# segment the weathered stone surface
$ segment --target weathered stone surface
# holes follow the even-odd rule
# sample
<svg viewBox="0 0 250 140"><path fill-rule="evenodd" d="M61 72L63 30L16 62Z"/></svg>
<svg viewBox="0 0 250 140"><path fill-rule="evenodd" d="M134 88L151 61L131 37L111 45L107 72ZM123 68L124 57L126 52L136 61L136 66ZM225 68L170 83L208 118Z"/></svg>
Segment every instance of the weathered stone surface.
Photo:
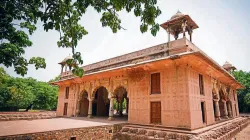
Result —
<svg viewBox="0 0 250 140"><path fill-rule="evenodd" d="M77 139L78 140L112 140L112 139L116 140L120 140L120 137L121 135L114 136L114 133L117 133L118 130L119 132L124 124L115 124L113 125L101 126L93 127L81 128L69 129L59 130L44 132L35 133L18 135L6 136L0 137L0 140L68 140L72 137L76 137ZM124 139L128 138L125 136L123 136ZM136 135L133 136L136 137ZM112 130L114 131L109 131Z"/></svg>
<svg viewBox="0 0 250 140"><path fill-rule="evenodd" d="M0 115L0 121L22 120L29 120L40 119L44 119L55 118L56 116L56 112L54 111L46 111L42 112L1 112Z"/></svg>
<svg viewBox="0 0 250 140"><path fill-rule="evenodd" d="M131 126L127 126L115 135L122 138L120 139L123 140L135 140L139 138L139 139L152 140L159 140L163 139L168 140L200 140L207 139L212 140L210 139L226 140L230 139L233 137L250 123L250 119L248 118L238 118L240 119L235 119L230 121L225 124L227 125L220 125L211 129L195 134L196 133L190 134L178 132L169 132L165 130L153 130L149 128L145 129L139 128L141 129L136 128L136 129ZM136 132L138 129L138 131L135 135L135 130Z"/></svg>

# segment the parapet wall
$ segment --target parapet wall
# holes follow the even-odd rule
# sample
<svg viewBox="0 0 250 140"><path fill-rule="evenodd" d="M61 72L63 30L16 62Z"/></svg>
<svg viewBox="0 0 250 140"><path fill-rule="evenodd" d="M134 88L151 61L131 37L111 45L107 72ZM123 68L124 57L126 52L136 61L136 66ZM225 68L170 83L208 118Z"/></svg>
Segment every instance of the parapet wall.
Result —
<svg viewBox="0 0 250 140"><path fill-rule="evenodd" d="M73 139L80 140L111 140L116 138L113 138L114 133L116 133L121 130L124 125L126 125L126 123L123 124L118 124L102 126L89 127L83 128L68 129L51 131L45 132L34 133L24 134L9 136L4 136L0 137L0 140L72 140L70 139L75 140Z"/></svg>
<svg viewBox="0 0 250 140"><path fill-rule="evenodd" d="M56 116L56 112L54 111L46 111L42 112L0 112L0 121L4 121L21 120L29 120L40 119L44 119L55 118Z"/></svg>

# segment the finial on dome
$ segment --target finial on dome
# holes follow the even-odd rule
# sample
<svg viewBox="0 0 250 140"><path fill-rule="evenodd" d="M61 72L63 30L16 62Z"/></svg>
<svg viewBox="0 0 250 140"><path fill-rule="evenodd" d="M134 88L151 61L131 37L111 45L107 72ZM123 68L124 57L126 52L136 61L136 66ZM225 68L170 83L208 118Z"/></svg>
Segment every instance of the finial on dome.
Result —
<svg viewBox="0 0 250 140"><path fill-rule="evenodd" d="M59 64L63 65L66 64L66 61L72 59L73 59L71 55L69 53L69 56L68 56L62 61L57 64Z"/></svg>
<svg viewBox="0 0 250 140"><path fill-rule="evenodd" d="M184 16L186 16L178 10L176 14L173 15L170 19L170 20Z"/></svg>

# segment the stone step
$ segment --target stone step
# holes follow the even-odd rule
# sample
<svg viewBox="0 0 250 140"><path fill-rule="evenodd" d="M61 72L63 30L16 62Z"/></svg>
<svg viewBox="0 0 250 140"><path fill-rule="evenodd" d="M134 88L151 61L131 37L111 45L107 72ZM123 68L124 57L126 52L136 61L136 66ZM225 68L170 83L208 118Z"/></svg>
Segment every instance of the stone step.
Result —
<svg viewBox="0 0 250 140"><path fill-rule="evenodd" d="M247 118L239 117L234 119L223 122L203 128L199 130L191 131L185 130L171 129L162 127L158 127L146 125L139 125L133 124L125 125L118 134L119 135L125 139L177 139L194 139L192 140L201 139L229 139L233 137L234 135L247 126L250 122L249 118ZM136 138L139 137L141 138Z"/></svg>

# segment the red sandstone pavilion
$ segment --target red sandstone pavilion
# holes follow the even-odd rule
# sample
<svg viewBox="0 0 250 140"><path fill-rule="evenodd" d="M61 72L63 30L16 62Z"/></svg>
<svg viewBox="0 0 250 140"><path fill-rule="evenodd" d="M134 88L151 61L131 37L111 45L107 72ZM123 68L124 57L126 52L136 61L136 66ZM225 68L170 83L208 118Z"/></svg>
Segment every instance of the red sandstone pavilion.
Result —
<svg viewBox="0 0 250 140"><path fill-rule="evenodd" d="M63 116L74 117L85 116L91 118L97 116L107 116L107 119L112 120L115 116L113 107L116 100L119 105L119 115L128 116L128 122L134 124L150 125L155 124L166 127L177 128L188 130L192 130L214 124L221 121L234 118L239 116L238 102L236 90L244 87L234 79L231 72L236 68L227 62L222 67L208 56L194 44L192 42L192 36L193 30L198 28L198 25L187 15L177 12L172 18L160 26L168 32L168 42L138 51L88 65L83 67L85 74L82 78L72 75L70 66L67 66L66 61L73 58L68 57L58 64L62 65L61 77L59 81L52 83L59 86L57 116ZM121 106L125 99L126 105L126 112ZM175 40L170 42L170 35L174 36ZM178 36L183 36L179 40Z"/></svg>

